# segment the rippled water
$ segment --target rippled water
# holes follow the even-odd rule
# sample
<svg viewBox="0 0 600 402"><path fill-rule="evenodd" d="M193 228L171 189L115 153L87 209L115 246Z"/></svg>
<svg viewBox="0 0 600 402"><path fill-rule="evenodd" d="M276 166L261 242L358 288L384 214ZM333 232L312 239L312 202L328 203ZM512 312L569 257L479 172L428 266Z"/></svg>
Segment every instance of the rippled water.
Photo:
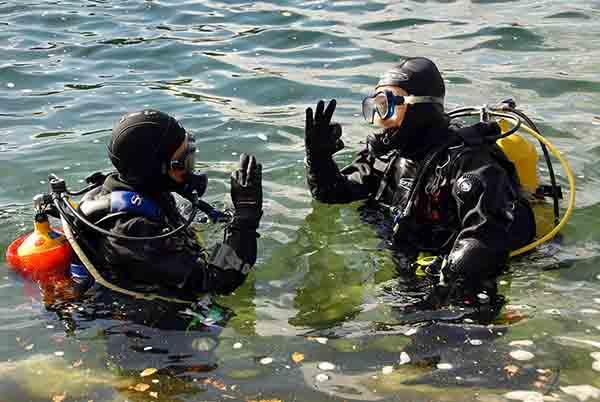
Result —
<svg viewBox="0 0 600 402"><path fill-rule="evenodd" d="M600 399L597 388L568 388L583 385L600 388L598 354L600 347L600 250L599 185L600 125L600 3L596 1L326 1L85 1L0 1L0 248L3 252L13 238L30 228L32 195L45 190L47 174L57 172L75 186L91 171L110 168L104 150L113 123L122 113L151 106L172 113L200 139L200 168L210 173L209 202L227 202L228 176L242 151L255 153L264 165L266 207L256 271L234 295L218 300L235 314L222 329L196 327L173 306L133 301L101 290L81 301L56 305L42 295L37 285L18 279L0 262L0 397L2 401L92 400L97 401L148 400L182 401L227 400L341 401L348 400L503 400L507 398L571 401L586 395ZM393 290L396 276L394 256L381 248L375 231L360 221L358 205L326 206L311 201L303 179L303 112L321 98L337 98L336 119L343 123L346 147L337 160L348 161L370 129L358 117L360 101L382 72L402 56L425 55L435 59L447 80L447 107L490 103L512 96L568 158L577 176L578 205L560 246L546 247L526 259L513 261L511 272L500 280L500 292L507 300L502 310L485 322L472 320L468 310L400 313ZM139 375L145 367L159 370L146 378Z"/></svg>

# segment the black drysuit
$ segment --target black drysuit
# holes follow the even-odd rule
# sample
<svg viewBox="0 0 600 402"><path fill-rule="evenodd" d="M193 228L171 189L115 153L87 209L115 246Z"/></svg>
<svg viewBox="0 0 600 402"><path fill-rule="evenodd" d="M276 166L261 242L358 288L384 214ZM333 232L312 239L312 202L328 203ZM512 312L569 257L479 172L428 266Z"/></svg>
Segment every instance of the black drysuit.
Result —
<svg viewBox="0 0 600 402"><path fill-rule="evenodd" d="M218 244L210 255L197 241L195 231L190 227L170 237L146 241L121 239L100 234L91 230L86 230L86 237L96 250L95 254L102 267L110 267L111 271L135 283L142 283L158 285L192 294L199 292L230 293L243 282L256 260L257 246L257 235L255 230L237 228L230 225L225 231L225 238L223 244ZM108 177L100 188L92 194L86 195L79 209L102 228L122 235L133 236L155 236L163 234L176 228L185 222L176 205L173 195L167 191L153 195L141 194L154 202L160 209L160 218L156 219L129 213L110 215L105 207L112 191L136 191L131 186L120 180L118 174L113 174Z"/></svg>
<svg viewBox="0 0 600 402"><path fill-rule="evenodd" d="M497 145L481 141L482 136L500 133L497 125L480 124L460 129L461 128L445 125L423 129L400 148L391 143L366 148L347 166L339 170L333 158L307 159L306 170L308 184L314 198L325 203L346 203L367 198L390 212L395 219L393 241L401 249L423 250L447 257L448 266L444 270L446 277L478 280L496 275L501 271L511 251L527 244L535 236L535 219L526 197L522 192L514 166ZM418 186L414 203L407 216L400 218L399 213L405 210L411 192L423 166L437 153L424 173L422 185Z"/></svg>

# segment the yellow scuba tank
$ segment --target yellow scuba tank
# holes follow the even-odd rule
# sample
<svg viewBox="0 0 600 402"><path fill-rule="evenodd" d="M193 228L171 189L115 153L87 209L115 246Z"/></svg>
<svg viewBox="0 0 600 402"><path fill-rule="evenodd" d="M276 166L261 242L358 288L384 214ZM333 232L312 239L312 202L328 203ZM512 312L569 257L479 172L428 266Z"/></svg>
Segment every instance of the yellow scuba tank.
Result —
<svg viewBox="0 0 600 402"><path fill-rule="evenodd" d="M514 164L517 171L520 182L524 190L531 194L535 194L539 186L539 177L537 167L539 156L535 146L524 136L518 132L498 140L497 144L503 151L508 158ZM503 134L511 129L511 125L505 119L499 119L498 122Z"/></svg>

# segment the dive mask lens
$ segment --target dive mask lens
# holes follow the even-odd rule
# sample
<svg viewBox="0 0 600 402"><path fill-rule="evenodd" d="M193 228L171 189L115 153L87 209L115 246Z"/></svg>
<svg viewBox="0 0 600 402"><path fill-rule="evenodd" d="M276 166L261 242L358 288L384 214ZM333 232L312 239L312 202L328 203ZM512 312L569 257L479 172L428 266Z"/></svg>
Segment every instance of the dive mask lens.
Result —
<svg viewBox="0 0 600 402"><path fill-rule="evenodd" d="M193 172L195 168L195 154L196 152L195 139L192 135L188 135L188 143L183 155L182 155L180 159L171 161L171 167L175 169L184 170L189 172Z"/></svg>
<svg viewBox="0 0 600 402"><path fill-rule="evenodd" d="M400 96L396 96L390 91L386 91L384 92L378 92L370 96L368 96L363 99L362 106L363 118L369 123L373 125L375 112L381 120L386 120L394 115L396 105L400 105L404 103L404 97Z"/></svg>
<svg viewBox="0 0 600 402"><path fill-rule="evenodd" d="M372 97L368 96L363 99L362 104L362 111L363 117L368 123L373 124L374 120L375 109L373 103L373 101Z"/></svg>
<svg viewBox="0 0 600 402"><path fill-rule="evenodd" d="M380 92L375 95L374 100L374 104L378 113L379 117L383 120L387 119L393 115L395 105L390 101L387 90L386 93Z"/></svg>
<svg viewBox="0 0 600 402"><path fill-rule="evenodd" d="M197 151L197 149L195 145L195 138L191 135L188 141L188 150L186 153L184 161L184 166L185 170L189 172L193 172L195 168L195 155Z"/></svg>

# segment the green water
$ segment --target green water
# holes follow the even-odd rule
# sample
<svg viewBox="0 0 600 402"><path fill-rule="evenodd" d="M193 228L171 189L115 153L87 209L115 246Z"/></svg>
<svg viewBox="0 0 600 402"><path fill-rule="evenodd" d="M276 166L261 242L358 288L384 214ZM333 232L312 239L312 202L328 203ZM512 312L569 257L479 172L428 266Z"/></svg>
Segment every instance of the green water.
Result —
<svg viewBox="0 0 600 402"><path fill-rule="evenodd" d="M235 294L218 300L235 314L219 332L192 328L173 306L131 301L103 290L77 302L50 305L36 285L17 278L0 262L0 401L128 401L205 401L228 400L337 401L358 400L445 401L559 400L577 401L586 389L594 400L600 400L600 382L593 352L600 352L600 231L600 170L594 159L600 155L600 80L600 4L596 1L323 1L108 1L8 1L0 2L0 251L31 226L31 196L45 190L48 173L63 175L75 188L90 171L109 169L105 146L113 123L125 112L152 106L175 115L199 139L199 168L211 175L207 199L220 205L228 201L228 176L242 151L255 153L264 166L265 209L256 270ZM577 177L577 208L564 233L563 242L511 263L511 272L500 279L500 291L508 301L489 326L460 317L465 311L403 313L389 291L397 281L394 256L381 248L375 229L361 222L356 204L332 207L312 202L303 179L303 113L321 98L339 100L335 118L343 124L346 147L337 160L348 161L371 129L358 117L360 101L382 72L402 56L427 55L437 62L447 82L447 107L478 105L513 97L569 159ZM509 354L521 348L534 356L521 362ZM138 374L147 367L159 370L146 378ZM293 352L302 353L304 361L292 361ZM217 241L217 228L207 231Z"/></svg>

